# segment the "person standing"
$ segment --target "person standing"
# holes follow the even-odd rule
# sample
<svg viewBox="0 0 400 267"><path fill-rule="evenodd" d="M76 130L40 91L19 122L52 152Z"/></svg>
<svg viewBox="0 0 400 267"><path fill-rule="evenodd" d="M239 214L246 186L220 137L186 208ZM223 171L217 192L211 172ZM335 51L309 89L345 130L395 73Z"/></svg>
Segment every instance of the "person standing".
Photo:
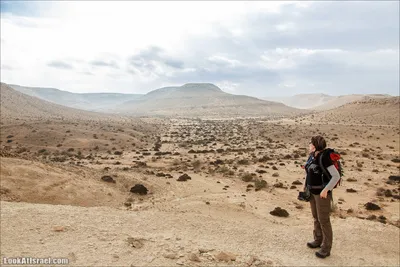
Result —
<svg viewBox="0 0 400 267"><path fill-rule="evenodd" d="M340 180L340 175L330 158L329 154L324 154L326 147L326 140L321 136L314 136L309 143L309 148L310 156L305 166L306 176L304 187L307 187L310 192L310 202L311 210L314 222L314 231L313 229L314 240L306 244L310 248L321 248L314 254L320 258L325 258L329 256L332 248L333 238L333 232L330 220L331 205L332 197L332 191L336 184ZM321 167L320 162L331 177L325 177L324 172ZM319 159L322 155L322 160Z"/></svg>

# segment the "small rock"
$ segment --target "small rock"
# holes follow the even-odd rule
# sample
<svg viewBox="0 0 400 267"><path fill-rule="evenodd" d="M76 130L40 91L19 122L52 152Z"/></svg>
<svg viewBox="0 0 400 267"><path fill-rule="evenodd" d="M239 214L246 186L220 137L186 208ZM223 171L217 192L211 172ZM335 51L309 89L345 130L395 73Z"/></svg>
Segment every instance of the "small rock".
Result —
<svg viewBox="0 0 400 267"><path fill-rule="evenodd" d="M354 193L357 192L355 189L351 188L347 189L346 188L346 192L350 193Z"/></svg>
<svg viewBox="0 0 400 267"><path fill-rule="evenodd" d="M353 213L354 212L353 209L349 209L348 208L347 213Z"/></svg>
<svg viewBox="0 0 400 267"><path fill-rule="evenodd" d="M272 211L270 213L271 215L281 217L288 217L289 215L289 213L284 209L279 208L281 207L277 207Z"/></svg>
<svg viewBox="0 0 400 267"><path fill-rule="evenodd" d="M55 226L54 228L53 226L53 231L56 232L62 232L66 231L66 230L64 226Z"/></svg>
<svg viewBox="0 0 400 267"><path fill-rule="evenodd" d="M184 181L191 180L191 177L187 174L186 173L182 175L176 180L179 181Z"/></svg>
<svg viewBox="0 0 400 267"><path fill-rule="evenodd" d="M215 249L211 249L201 248L200 247L199 252L203 254L203 253L207 253L212 251Z"/></svg>
<svg viewBox="0 0 400 267"><path fill-rule="evenodd" d="M227 252L221 252L216 255L215 254L215 259L219 261L223 261L227 262L234 261L236 260L236 256L234 254Z"/></svg>
<svg viewBox="0 0 400 267"><path fill-rule="evenodd" d="M387 219L385 216L381 215L377 218L380 220L386 221Z"/></svg>
<svg viewBox="0 0 400 267"><path fill-rule="evenodd" d="M101 177L101 180L107 182L112 183L116 183L116 181L110 176L105 176Z"/></svg>
<svg viewBox="0 0 400 267"><path fill-rule="evenodd" d="M134 238L130 237L128 237L127 240L128 244L133 247L136 248L142 248L144 245L141 239Z"/></svg>
<svg viewBox="0 0 400 267"><path fill-rule="evenodd" d="M293 182L292 185L302 185L303 183L298 180L297 180Z"/></svg>
<svg viewBox="0 0 400 267"><path fill-rule="evenodd" d="M140 184L136 184L135 186L130 189L130 192L135 193L141 195L146 195L148 191L148 190L144 185Z"/></svg>
<svg viewBox="0 0 400 267"><path fill-rule="evenodd" d="M190 253L188 257L190 261L199 262L201 262L200 258L194 253Z"/></svg>
<svg viewBox="0 0 400 267"><path fill-rule="evenodd" d="M371 202L369 202L364 205L367 210L378 210L382 209L376 204Z"/></svg>
<svg viewBox="0 0 400 267"><path fill-rule="evenodd" d="M170 259L178 259L179 258L177 254L175 253L165 253L167 254L163 254L163 257Z"/></svg>
<svg viewBox="0 0 400 267"><path fill-rule="evenodd" d="M400 176L396 176L393 175L389 176L389 180L392 181L396 182L400 182Z"/></svg>

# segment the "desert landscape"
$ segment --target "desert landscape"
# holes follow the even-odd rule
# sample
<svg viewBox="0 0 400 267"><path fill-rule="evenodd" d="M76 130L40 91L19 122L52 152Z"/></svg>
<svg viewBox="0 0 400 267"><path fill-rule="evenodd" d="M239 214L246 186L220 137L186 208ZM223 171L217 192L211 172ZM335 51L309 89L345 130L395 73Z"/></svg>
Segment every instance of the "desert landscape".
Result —
<svg viewBox="0 0 400 267"><path fill-rule="evenodd" d="M40 94L27 94L1 83L1 133L0 138L1 174L1 257L33 256L38 257L69 258L69 266L345 266L400 266L399 245L400 217L400 98L396 96L365 96L336 107L321 109L303 109L272 101L228 94L211 84L188 84L177 87L157 89L143 96L136 96L121 104L121 98L107 103L107 111L100 112L78 109L45 100ZM344 171L341 185L333 191L334 204L331 218L334 236L332 256L319 260L305 244L312 239L313 222L309 204L296 199L301 190L305 173L301 167L308 157L308 142L313 135L324 135L329 145L341 154Z"/></svg>

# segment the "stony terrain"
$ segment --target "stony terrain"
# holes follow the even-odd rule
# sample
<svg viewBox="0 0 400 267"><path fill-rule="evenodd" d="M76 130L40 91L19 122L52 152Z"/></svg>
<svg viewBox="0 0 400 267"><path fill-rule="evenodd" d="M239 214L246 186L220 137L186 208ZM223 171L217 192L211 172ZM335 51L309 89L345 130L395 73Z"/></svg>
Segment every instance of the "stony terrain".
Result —
<svg viewBox="0 0 400 267"><path fill-rule="evenodd" d="M400 264L398 235L400 230L399 206L400 202L399 113L384 112L395 108L399 101L388 98L387 102L359 102L332 111L331 116L338 118L337 122L322 120L331 113L317 113L296 118L192 119L174 118L108 119L92 120L82 117L50 118L40 113L33 121L22 113L20 117L9 112L6 119L2 120L0 140L1 170L0 194L1 198L1 257L31 256L40 257L68 257L72 266L178 266L274 266L281 265L296 266L396 266ZM305 172L301 167L307 157L307 148L310 137L317 134L325 136L329 145L342 154L345 173L342 183L334 192L334 209L332 216L334 243L331 257L323 260L316 258L313 251L304 245L312 238L312 219L309 204L296 199L302 187ZM363 117L363 110L372 110L376 116ZM26 112L35 112L37 105Z"/></svg>

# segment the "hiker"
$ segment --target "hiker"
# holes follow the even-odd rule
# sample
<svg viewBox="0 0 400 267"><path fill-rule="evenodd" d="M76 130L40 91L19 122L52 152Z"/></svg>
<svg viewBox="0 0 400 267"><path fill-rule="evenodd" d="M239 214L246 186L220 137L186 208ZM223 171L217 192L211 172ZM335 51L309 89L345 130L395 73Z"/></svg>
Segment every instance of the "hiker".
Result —
<svg viewBox="0 0 400 267"><path fill-rule="evenodd" d="M309 190L310 196L309 200L314 221L314 231L313 229L314 241L306 243L309 248L321 248L315 253L318 258L324 258L330 256L332 246L333 236L332 228L330 218L332 195L332 191L340 179L340 174L333 163L332 159L328 153L324 153L326 149L326 140L321 136L314 136L309 143L309 148L310 156L305 166L306 173L306 177L304 185L304 191ZM329 171L330 181L326 176ZM324 169L321 168L320 163Z"/></svg>

